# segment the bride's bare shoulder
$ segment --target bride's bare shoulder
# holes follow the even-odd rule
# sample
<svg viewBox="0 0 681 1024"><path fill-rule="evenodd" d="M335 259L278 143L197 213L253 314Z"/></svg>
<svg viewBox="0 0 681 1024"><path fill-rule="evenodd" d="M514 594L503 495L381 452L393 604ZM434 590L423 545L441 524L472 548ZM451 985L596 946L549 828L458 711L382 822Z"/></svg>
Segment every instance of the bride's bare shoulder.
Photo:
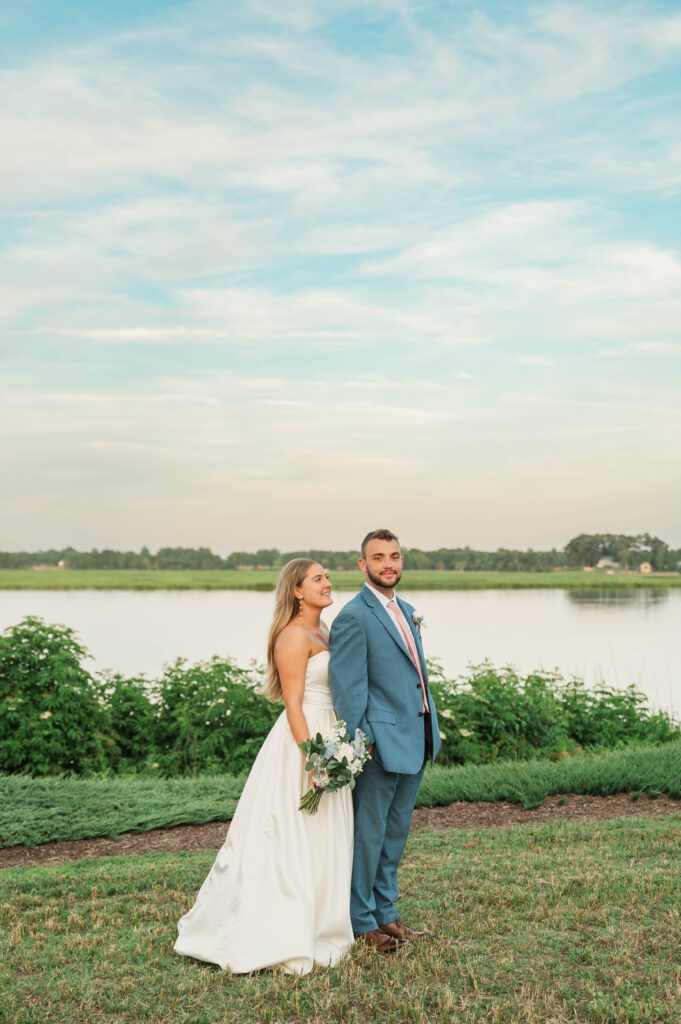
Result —
<svg viewBox="0 0 681 1024"><path fill-rule="evenodd" d="M307 658L309 653L309 639L303 627L296 622L292 622L285 626L277 639L274 650L276 659Z"/></svg>

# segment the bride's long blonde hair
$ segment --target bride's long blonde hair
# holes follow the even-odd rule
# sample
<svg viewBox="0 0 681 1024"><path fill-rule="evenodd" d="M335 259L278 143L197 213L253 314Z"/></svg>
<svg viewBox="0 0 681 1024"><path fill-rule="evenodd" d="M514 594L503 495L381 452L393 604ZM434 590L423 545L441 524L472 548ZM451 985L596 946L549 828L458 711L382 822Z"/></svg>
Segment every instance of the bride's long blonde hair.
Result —
<svg viewBox="0 0 681 1024"><path fill-rule="evenodd" d="M268 672L266 681L265 694L269 700L274 702L282 699L282 686L274 655L277 640L282 631L295 617L298 612L298 600L294 593L294 588L300 587L310 567L315 564L314 560L306 558L295 558L288 562L282 569L277 582L274 615L268 638L267 653Z"/></svg>

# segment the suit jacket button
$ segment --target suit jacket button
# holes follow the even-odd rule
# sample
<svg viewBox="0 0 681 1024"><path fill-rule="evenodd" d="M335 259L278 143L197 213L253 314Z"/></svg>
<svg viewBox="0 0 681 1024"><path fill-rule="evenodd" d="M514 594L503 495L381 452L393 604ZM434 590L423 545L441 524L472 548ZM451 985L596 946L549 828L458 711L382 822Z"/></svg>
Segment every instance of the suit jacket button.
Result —
<svg viewBox="0 0 681 1024"><path fill-rule="evenodd" d="M419 717L423 717L424 713L423 711L420 711L418 714Z"/></svg>
<svg viewBox="0 0 681 1024"><path fill-rule="evenodd" d="M421 689L422 685L420 682L416 684L416 688L419 689Z"/></svg>

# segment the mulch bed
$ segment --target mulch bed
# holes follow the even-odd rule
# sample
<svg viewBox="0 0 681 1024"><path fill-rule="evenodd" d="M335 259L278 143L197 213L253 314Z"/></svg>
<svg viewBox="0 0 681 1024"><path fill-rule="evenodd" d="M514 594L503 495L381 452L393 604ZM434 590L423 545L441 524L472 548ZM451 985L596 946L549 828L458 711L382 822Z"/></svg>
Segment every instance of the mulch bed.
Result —
<svg viewBox="0 0 681 1024"><path fill-rule="evenodd" d="M551 796L538 808L526 811L521 805L503 803L456 803L443 807L416 809L412 821L412 830L424 828L443 829L507 828L562 819L573 822L597 822L619 817L665 814L678 815L681 826L681 801L662 795L653 800L645 795L634 801L628 793L605 797ZM57 843L47 843L31 849L15 846L0 850L0 868L20 866L55 865L88 857L103 857L161 852L177 852L220 849L229 826L226 822L213 822L208 824L156 829L145 833L127 834L115 839L106 837Z"/></svg>

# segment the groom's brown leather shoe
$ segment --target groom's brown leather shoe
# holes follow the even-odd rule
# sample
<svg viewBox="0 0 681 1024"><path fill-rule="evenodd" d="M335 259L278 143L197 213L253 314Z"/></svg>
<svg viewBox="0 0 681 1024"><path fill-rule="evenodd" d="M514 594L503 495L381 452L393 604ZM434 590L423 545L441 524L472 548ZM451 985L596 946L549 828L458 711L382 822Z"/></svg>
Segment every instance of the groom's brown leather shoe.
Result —
<svg viewBox="0 0 681 1024"><path fill-rule="evenodd" d="M382 954L388 954L393 953L403 946L407 945L406 940L400 937L396 937L386 934L381 930L372 930L357 936L357 940L362 940L366 945Z"/></svg>
<svg viewBox="0 0 681 1024"><path fill-rule="evenodd" d="M386 925L379 927L379 931L387 936L397 940L410 941L435 937L435 932L431 931L414 931L407 926L399 916L396 920Z"/></svg>

